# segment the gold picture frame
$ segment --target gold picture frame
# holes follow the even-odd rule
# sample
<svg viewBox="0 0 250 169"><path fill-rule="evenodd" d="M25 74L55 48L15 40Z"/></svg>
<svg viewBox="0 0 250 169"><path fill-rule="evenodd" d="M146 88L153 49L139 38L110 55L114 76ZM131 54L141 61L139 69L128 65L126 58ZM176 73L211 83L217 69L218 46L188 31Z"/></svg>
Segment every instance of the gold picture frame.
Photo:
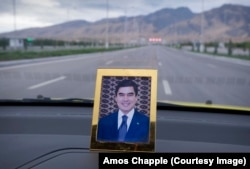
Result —
<svg viewBox="0 0 250 169"><path fill-rule="evenodd" d="M157 69L97 69L97 73L95 91L94 105L93 112L91 133L90 150L93 151L105 151L128 152L154 152L155 148L156 121L156 115L157 93ZM112 114L118 107L114 98L118 95L115 94L115 86L122 81L132 81L136 83L138 88L138 92L135 109L134 110L139 112L145 116L147 116L149 122L148 126L143 128L142 131L146 128L148 129L147 141L136 140L136 138L133 139L137 141L127 141L106 140L99 139L99 132L101 132L101 129L99 121L105 116ZM136 122L138 126L142 127L143 123ZM132 132L138 132L138 130L133 131L131 126ZM128 131L131 132L129 128Z"/></svg>

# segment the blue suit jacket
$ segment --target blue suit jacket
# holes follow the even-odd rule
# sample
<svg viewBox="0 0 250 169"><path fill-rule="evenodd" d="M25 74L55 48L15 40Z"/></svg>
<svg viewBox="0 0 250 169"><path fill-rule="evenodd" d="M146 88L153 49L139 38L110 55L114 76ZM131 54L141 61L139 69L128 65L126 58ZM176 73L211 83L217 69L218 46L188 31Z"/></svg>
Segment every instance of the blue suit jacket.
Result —
<svg viewBox="0 0 250 169"><path fill-rule="evenodd" d="M131 122L129 129L126 135L124 143L125 142L144 142L144 143L149 141L149 117L139 112L135 109L134 115ZM118 140L118 128L117 130L118 122L118 111L115 112L107 116L100 119L98 124L97 135L97 140L100 141L106 141L117 142Z"/></svg>

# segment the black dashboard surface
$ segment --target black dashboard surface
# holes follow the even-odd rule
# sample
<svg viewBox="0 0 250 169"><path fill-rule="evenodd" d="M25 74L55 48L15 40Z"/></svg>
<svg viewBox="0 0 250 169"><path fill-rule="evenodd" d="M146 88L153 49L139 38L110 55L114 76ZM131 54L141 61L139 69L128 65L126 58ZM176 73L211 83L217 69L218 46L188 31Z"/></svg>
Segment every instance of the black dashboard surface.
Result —
<svg viewBox="0 0 250 169"><path fill-rule="evenodd" d="M8 169L19 168L33 168L37 169L48 168L98 168L98 152L93 152L89 150L90 142L90 136L93 110L92 107L78 107L56 106L0 106L0 168ZM155 152L164 152L168 153L177 152L250 152L250 116L242 114L234 114L184 111L168 110L158 110L157 113Z"/></svg>

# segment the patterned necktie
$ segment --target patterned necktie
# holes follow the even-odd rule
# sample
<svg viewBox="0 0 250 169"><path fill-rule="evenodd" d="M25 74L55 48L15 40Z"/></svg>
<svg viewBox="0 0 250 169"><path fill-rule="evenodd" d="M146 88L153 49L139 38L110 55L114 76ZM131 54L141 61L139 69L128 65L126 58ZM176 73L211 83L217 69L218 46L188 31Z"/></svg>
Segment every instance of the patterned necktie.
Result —
<svg viewBox="0 0 250 169"><path fill-rule="evenodd" d="M119 135L118 140L120 141L124 141L127 131L127 118L129 118L125 115L123 115L122 118L122 124L120 126L119 131Z"/></svg>

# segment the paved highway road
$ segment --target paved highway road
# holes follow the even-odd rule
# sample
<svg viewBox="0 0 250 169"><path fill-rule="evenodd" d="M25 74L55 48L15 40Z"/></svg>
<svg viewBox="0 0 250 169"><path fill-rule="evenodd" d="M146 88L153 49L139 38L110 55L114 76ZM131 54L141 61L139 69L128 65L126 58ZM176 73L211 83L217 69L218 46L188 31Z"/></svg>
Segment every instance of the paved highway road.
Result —
<svg viewBox="0 0 250 169"><path fill-rule="evenodd" d="M39 93L47 97L60 98L93 98L97 68L151 68L158 69L158 100L168 100L205 103L208 99L217 104L221 104L241 106L246 106L250 107L250 65L248 61L240 61L229 59L217 58L210 56L178 50L161 46L147 46L145 47L137 48L118 51L90 54L75 55L45 59L32 60L8 62L0 62L0 99L25 98L36 98Z"/></svg>

